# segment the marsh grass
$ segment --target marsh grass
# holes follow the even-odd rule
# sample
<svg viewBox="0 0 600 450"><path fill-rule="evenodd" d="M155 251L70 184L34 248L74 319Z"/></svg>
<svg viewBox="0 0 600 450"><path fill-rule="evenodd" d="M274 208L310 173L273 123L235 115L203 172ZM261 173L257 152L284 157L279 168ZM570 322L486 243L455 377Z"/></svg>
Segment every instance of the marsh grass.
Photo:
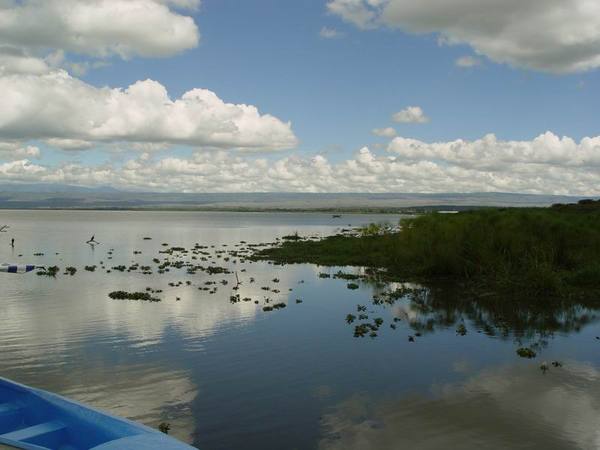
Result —
<svg viewBox="0 0 600 450"><path fill-rule="evenodd" d="M392 277L420 280L447 279L470 283L495 289L512 290L534 294L566 294L575 288L600 289L600 201L584 205L558 205L552 208L502 209L487 209L463 212L451 215L432 213L401 221L401 232L380 235L364 234L358 237L337 235L316 241L285 242L278 246L260 251L255 257L283 263L310 263L335 266L361 266L385 268Z"/></svg>

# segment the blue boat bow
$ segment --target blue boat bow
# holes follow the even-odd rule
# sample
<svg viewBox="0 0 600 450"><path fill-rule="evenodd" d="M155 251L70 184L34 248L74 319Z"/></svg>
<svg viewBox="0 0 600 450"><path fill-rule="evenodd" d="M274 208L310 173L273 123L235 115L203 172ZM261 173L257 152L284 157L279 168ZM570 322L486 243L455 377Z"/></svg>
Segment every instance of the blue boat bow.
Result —
<svg viewBox="0 0 600 450"><path fill-rule="evenodd" d="M180 442L158 431L131 421L107 414L57 395L41 390L32 388L0 378L0 449L2 444L26 450L193 450L191 446Z"/></svg>

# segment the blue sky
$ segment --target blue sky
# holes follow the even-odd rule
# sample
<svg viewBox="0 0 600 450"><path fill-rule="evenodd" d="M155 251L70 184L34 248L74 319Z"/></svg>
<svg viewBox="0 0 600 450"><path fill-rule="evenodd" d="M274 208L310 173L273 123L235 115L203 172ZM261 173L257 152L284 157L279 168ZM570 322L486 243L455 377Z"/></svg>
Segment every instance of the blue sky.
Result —
<svg viewBox="0 0 600 450"><path fill-rule="evenodd" d="M479 138L488 133L494 133L504 139L528 140L548 130L576 138L599 134L597 112L598 97L598 72L561 76L514 68L484 60L482 66L464 69L455 66L456 58L475 53L467 46L440 46L435 35L418 36L386 29L363 31L328 13L322 0L293 1L289 0L205 0L193 15L202 35L199 47L167 60L136 58L128 62L113 58L110 66L90 72L83 78L95 85L125 86L148 77L162 82L175 97L194 87L205 87L216 92L227 102L255 104L263 111L292 122L294 130L301 142L298 152L331 152L338 149L342 157L369 143L383 141L370 134L372 128L392 126L390 115L408 105L420 105L432 120L430 124L396 126L401 135L429 141ZM325 26L345 34L341 38L323 39L318 33Z"/></svg>
<svg viewBox="0 0 600 450"><path fill-rule="evenodd" d="M481 152L481 157L501 152L515 153L502 147L504 142L519 141L515 164L526 164L533 151L536 165L543 156L534 139L549 131L555 137L569 136L583 155L575 162L562 159L572 152L571 142L561 142L561 164L585 169L585 183L575 193L591 188L590 165L597 151L580 144L581 139L598 137L598 55L588 50L598 36L583 36L581 42L560 44L574 31L597 25L584 15L563 13L556 31L543 31L532 37L515 18L523 4L530 4L522 23L548 25L548 17L539 0L516 2L511 16L504 17L496 8L501 0L451 0L443 4L436 0L426 0L414 7L406 0L251 0L134 0L144 6L151 6L187 34L194 25L200 34L199 45L177 39L164 30L157 30L158 44L150 42L157 27L137 16L130 25L141 29L135 39L117 27L129 25L123 12L124 23L112 26L95 0L88 3L97 7L84 12L112 33L108 38L93 28L76 33L89 33L90 41L81 44L69 29L59 28L70 12L56 13L68 1L55 7L56 22L34 24L30 33L42 35L56 25L61 38L46 47L43 40L33 45L14 31L0 29L0 42L48 65L50 71L67 71L70 81L94 88L124 89L148 78L161 84L173 101L196 87L209 90L225 103L252 105L277 119L277 143L257 140L238 146L236 138L213 145L212 138L179 136L149 137L147 131L124 138L111 132L97 139L52 123L41 127L39 133L25 133L11 122L0 123L0 135L23 156L28 145L40 151L26 163L49 171L39 181L83 182L74 175L60 179L55 170L65 165L78 164L80 171L106 172L106 164L118 172L127 161L139 160L141 152L135 142L152 142L165 147L144 155L145 164L168 160L172 167L210 159L207 155L218 150L241 162L303 160L302 167L312 165L314 157L325 158L331 170L322 173L330 177L367 151L375 158L395 157L396 167L384 170L388 178L403 176L405 167L415 171L426 163L436 164L447 179L445 185L422 185L421 190L432 191L453 186L451 168L473 170L473 161L460 163L430 143L450 144L459 139L474 147L466 152ZM478 171L479 183L462 189L493 190L511 186L498 167ZM418 106L429 119L426 123L394 123L392 115L410 106ZM531 186L524 182L535 169L528 165L513 187L527 192L550 191L554 180ZM29 0L0 8L0 14L13 10L32 15L40 0ZM307 190L347 190L350 186L323 181L303 187ZM105 175L92 178L92 182L143 188ZM393 127L399 137L392 147L391 137L374 136L372 129ZM195 190L226 188L198 179L187 183ZM491 132L500 143L482 150L480 139ZM65 148L55 139L82 140L85 148ZM584 0L551 0L558 7L581 6ZM434 156L419 158L408 148L415 145ZM475 60L474 67L460 67L456 61L467 56ZM413 186L411 179L395 180L396 189ZM477 20L475 13L490 17L489 30ZM454 20L445 8L453 2L459 19ZM539 167L536 176L546 177L551 167ZM77 117L76 108L62 110L63 115ZM337 36L326 38L320 32L324 27ZM168 52L160 48L161 41L173 43ZM109 0L114 11L125 0ZM87 64L86 70L76 70L72 63ZM378 172L371 166L360 179ZM509 37L498 29L514 28ZM266 124L260 131L264 136L271 134ZM552 191L567 194L567 185ZM107 99L88 99L92 106ZM5 157L13 167L17 157ZM282 188L276 182L268 190ZM301 183L291 189L304 190Z"/></svg>

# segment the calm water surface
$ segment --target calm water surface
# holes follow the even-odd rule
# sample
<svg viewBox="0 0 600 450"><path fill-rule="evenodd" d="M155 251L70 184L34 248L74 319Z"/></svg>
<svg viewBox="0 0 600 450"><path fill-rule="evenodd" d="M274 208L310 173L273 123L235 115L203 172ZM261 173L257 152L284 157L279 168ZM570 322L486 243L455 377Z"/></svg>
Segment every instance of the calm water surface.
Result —
<svg viewBox="0 0 600 450"><path fill-rule="evenodd" d="M339 220L327 214L1 211L0 224L10 224L9 232L0 234L0 262L23 262L79 268L75 276L3 275L0 302L0 376L56 392L155 427L162 421L170 422L173 435L202 449L508 449L600 449L600 313L582 306L512 308L501 302L482 299L476 301L461 293L439 287L386 306L372 304L373 295L398 287L362 283L358 290L347 290L347 280L319 278L319 272L335 273L340 268L321 268L311 265L278 266L228 260L216 250L234 250L240 241L259 244L296 231L304 235L334 234L341 227L377 221L397 222L398 216L345 215ZM154 262L164 244L191 248L196 243L209 246L209 262L239 271L240 295L260 302L229 303L236 275L187 274L185 268L157 275ZM385 320L376 338L353 338L354 325L346 324L346 314L357 314L357 304L368 306L365 314ZM160 304L110 300L107 294L113 290L142 291L147 287L164 290ZM108 267L135 262L153 267L153 275L130 272L83 271L84 266L103 263ZM287 308L267 313L262 310L265 297L288 304ZM516 348L533 347L539 355L531 361L517 357ZM207 281L217 281L216 295L197 289ZM93 248L84 243L93 233L101 244ZM464 337L455 331L462 323L468 331ZM544 360L551 366L545 374L539 368ZM8 244L13 236L17 242L14 251ZM551 367L553 360L561 361L564 367ZM280 293L260 289L266 285ZM179 288L168 284L183 281Z"/></svg>

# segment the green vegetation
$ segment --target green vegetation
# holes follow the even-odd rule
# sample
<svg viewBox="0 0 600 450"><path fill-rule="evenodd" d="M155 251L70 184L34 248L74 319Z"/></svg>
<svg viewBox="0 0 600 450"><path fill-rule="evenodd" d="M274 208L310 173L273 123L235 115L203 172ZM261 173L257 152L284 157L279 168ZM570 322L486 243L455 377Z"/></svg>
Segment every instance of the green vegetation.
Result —
<svg viewBox="0 0 600 450"><path fill-rule="evenodd" d="M281 263L311 263L334 266L362 266L386 269L387 275L397 279L427 281L442 279L457 281L486 289L534 294L566 295L578 291L600 289L600 201L583 201L576 205L556 205L551 208L501 209L485 209L449 215L433 213L401 221L401 232L374 234L375 227L359 237L337 235L316 241L287 241L278 246L259 251L254 258L271 260Z"/></svg>
<svg viewBox="0 0 600 450"><path fill-rule="evenodd" d="M339 279L350 280L357 280L361 277L360 276L355 274L347 273L340 271L337 272L337 273L333 275L333 278Z"/></svg>
<svg viewBox="0 0 600 450"><path fill-rule="evenodd" d="M370 236L377 235L381 233L382 233L385 228L385 224L377 223L372 223L364 227L360 228L360 233L364 236Z"/></svg>
<svg viewBox="0 0 600 450"><path fill-rule="evenodd" d="M280 239L291 241L297 241L302 240L302 239L301 235L300 237L297 231L293 234L284 236Z"/></svg>
<svg viewBox="0 0 600 450"><path fill-rule="evenodd" d="M41 268L37 273L37 275L41 276L56 277L57 273L61 270L58 266L50 266L52 267L45 268Z"/></svg>

